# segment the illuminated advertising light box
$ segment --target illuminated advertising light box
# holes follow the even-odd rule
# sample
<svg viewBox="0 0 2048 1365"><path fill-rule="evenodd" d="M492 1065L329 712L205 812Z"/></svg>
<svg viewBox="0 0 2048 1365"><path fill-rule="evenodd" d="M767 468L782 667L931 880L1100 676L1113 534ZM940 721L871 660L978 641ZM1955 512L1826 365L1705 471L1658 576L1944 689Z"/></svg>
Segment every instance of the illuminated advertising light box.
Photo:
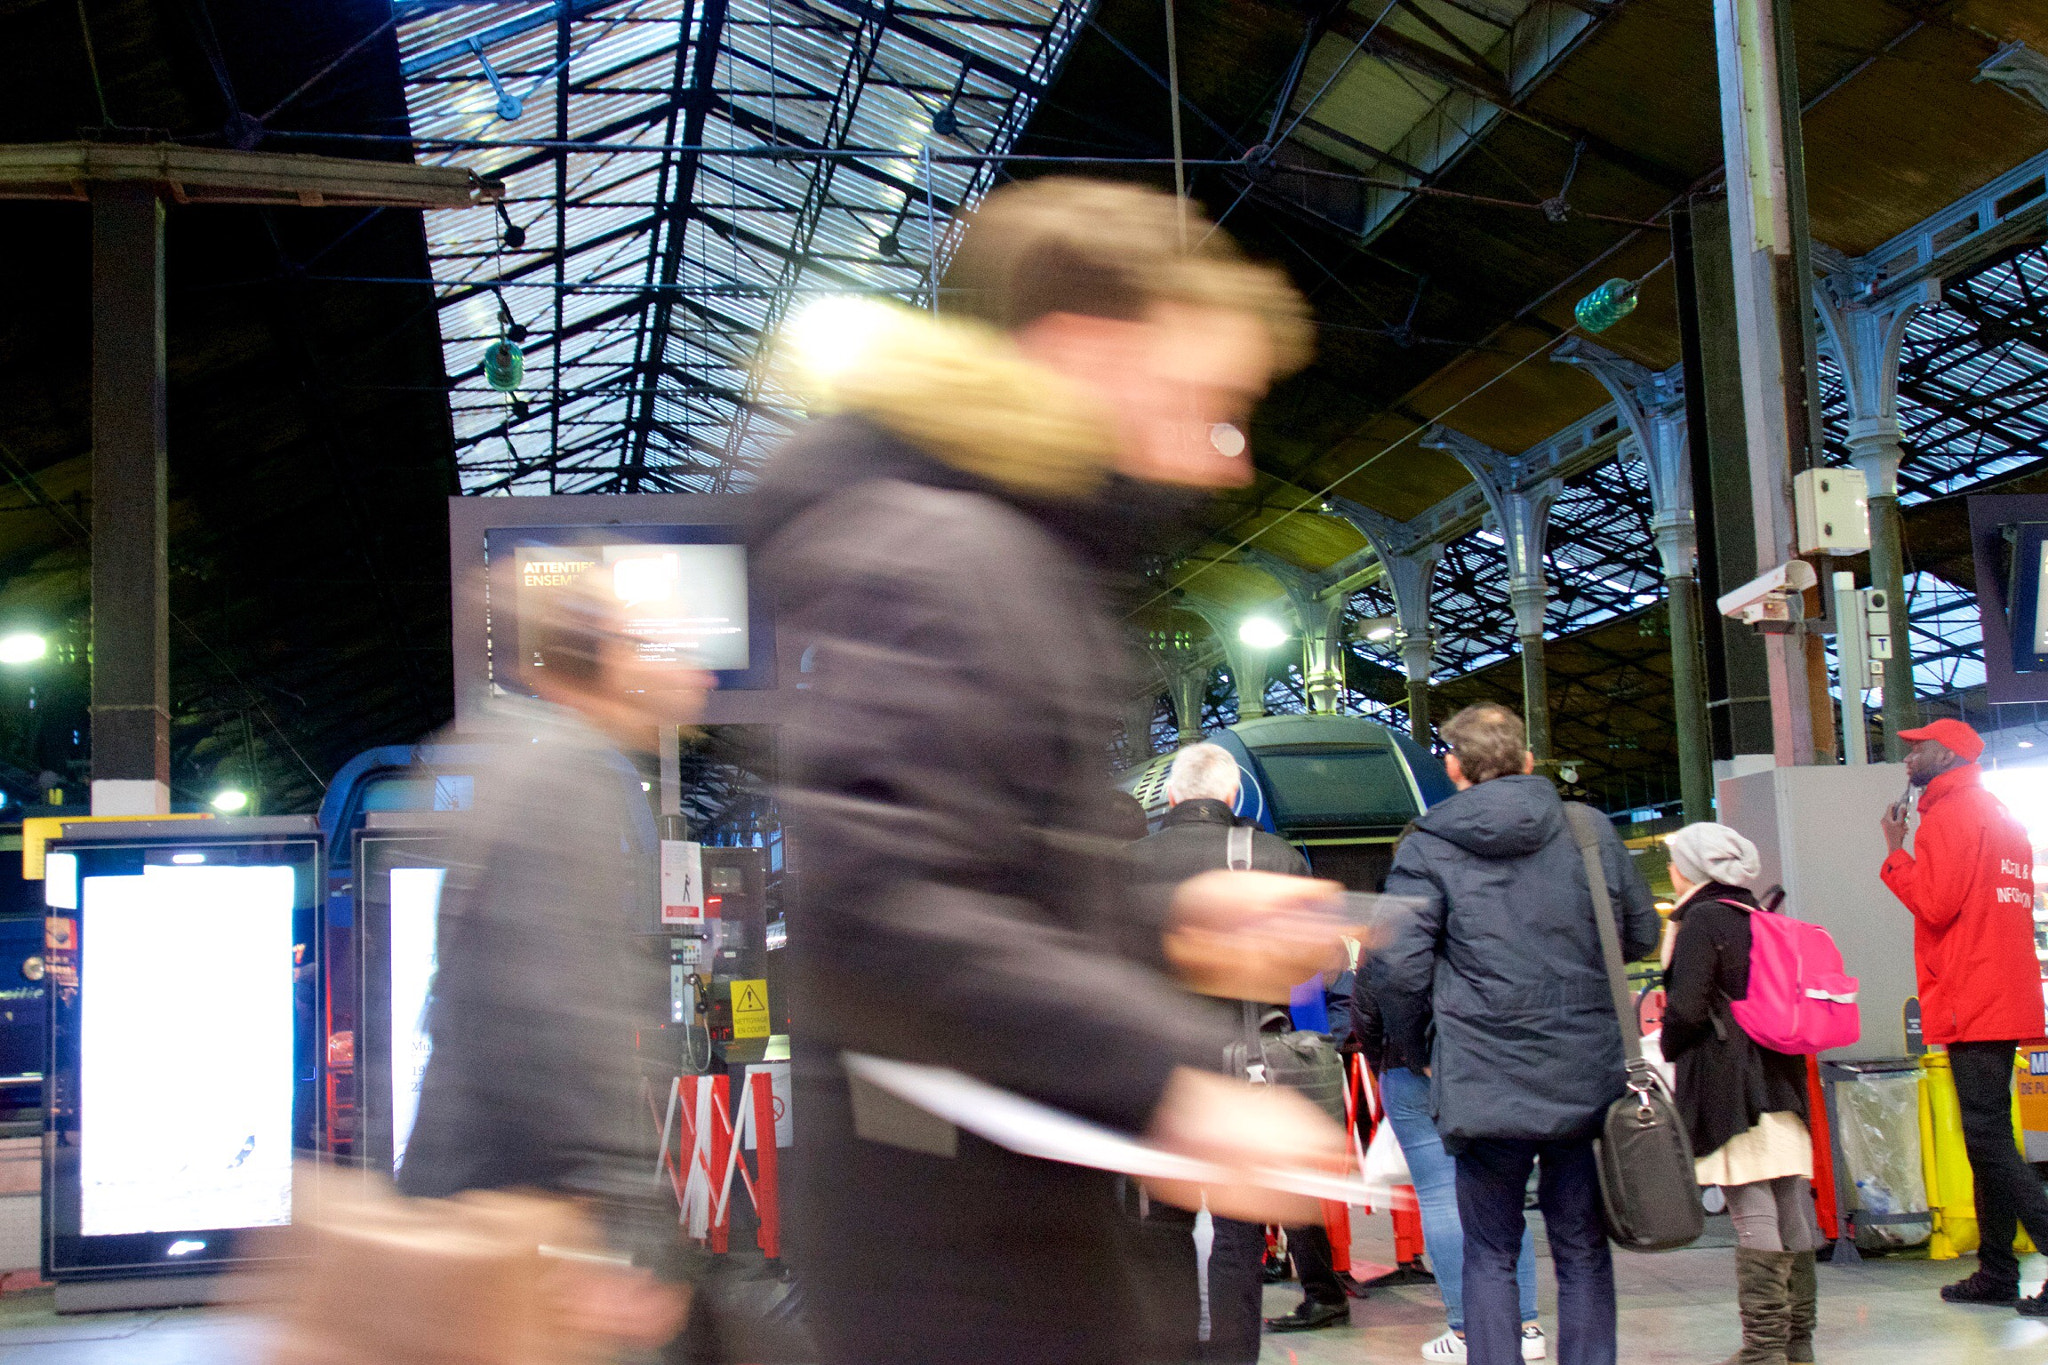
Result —
<svg viewBox="0 0 2048 1365"><path fill-rule="evenodd" d="M445 835L368 832L358 835L356 850L356 946L360 1005L356 1017L355 1053L359 1082L363 1162L371 1168L395 1172L401 1166L418 1110L420 1088L433 1045L426 1025L439 944L438 922L442 893L450 874L453 840Z"/></svg>
<svg viewBox="0 0 2048 1365"><path fill-rule="evenodd" d="M46 1271L59 1280L192 1272L238 1259L235 1233L291 1223L295 1156L313 1146L318 1104L315 1011L319 997L318 922L321 847L309 819L211 821L202 836L194 825L137 824L55 843L47 859L45 969L51 988L51 1090L46 1119L44 1231Z"/></svg>

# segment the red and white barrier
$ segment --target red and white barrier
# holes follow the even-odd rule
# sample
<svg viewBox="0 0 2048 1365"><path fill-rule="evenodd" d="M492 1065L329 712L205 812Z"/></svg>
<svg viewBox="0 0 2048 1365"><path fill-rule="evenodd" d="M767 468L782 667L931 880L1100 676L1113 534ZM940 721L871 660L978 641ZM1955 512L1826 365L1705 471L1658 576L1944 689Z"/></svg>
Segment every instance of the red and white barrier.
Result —
<svg viewBox="0 0 2048 1365"><path fill-rule="evenodd" d="M738 1176L760 1220L757 1241L763 1253L772 1259L780 1255L779 1166L774 1090L767 1070L750 1070L742 1079L736 1103L729 1104L730 1080L726 1075L678 1076L669 1088L658 1169L669 1177L679 1203L679 1216L689 1236L715 1252L727 1252L734 1176ZM750 1172L741 1152L751 1144L755 1153L755 1169Z"/></svg>

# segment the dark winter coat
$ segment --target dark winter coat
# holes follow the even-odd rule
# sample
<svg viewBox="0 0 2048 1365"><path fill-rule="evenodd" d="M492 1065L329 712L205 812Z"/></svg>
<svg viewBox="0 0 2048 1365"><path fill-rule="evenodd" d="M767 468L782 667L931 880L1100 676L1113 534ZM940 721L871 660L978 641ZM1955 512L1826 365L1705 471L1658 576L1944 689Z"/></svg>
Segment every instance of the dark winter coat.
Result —
<svg viewBox="0 0 2048 1365"><path fill-rule="evenodd" d="M1389 1070L1405 1068L1419 1073L1430 1065L1427 1051L1411 1057L1398 1039L1387 1028L1380 996L1384 986L1385 967L1382 961L1370 957L1362 959L1352 982L1352 1006L1349 1020L1351 1037L1355 1039L1367 1064L1377 1076Z"/></svg>
<svg viewBox="0 0 2048 1365"><path fill-rule="evenodd" d="M1013 1155L960 1132L917 1151L864 1118L858 1134L839 1054L850 1050L945 1066L1127 1132L1144 1130L1175 1067L1213 1067L1231 1032L1158 971L1117 951L1130 940L1122 842L1109 836L1107 744L1127 688L1121 640L1086 548L1104 544L1084 515L1092 466L1044 404L1050 398L993 339L932 324L932 357L885 356L894 371L865 379L842 413L799 434L768 466L758 495L753 560L776 594L784 644L810 661L782 733L783 799L800 887L791 912L799 1137L788 1233L824 1361L1009 1362L1122 1360L1143 1349L1123 1336L1138 1320L1113 1176Z"/></svg>
<svg viewBox="0 0 2048 1365"><path fill-rule="evenodd" d="M1213 799L1193 799L1173 806L1164 817L1160 829L1129 847L1127 855L1139 913L1135 916L1148 943L1159 943L1173 891L1192 877L1227 866L1229 831L1238 823L1229 807ZM1303 877L1310 875L1307 861L1293 845L1276 835L1255 827L1251 831L1251 870ZM1233 1028L1243 1027L1238 1014L1230 1014L1226 1022ZM1264 1007L1251 1017L1261 1017Z"/></svg>
<svg viewBox="0 0 2048 1365"><path fill-rule="evenodd" d="M1750 914L1760 913L1751 891L1712 883L1699 889L1671 915L1679 927L1665 981L1667 995L1661 1040L1664 1056L1675 1065L1677 1105L1690 1133L1695 1154L1703 1158L1752 1127L1765 1112L1807 1113L1807 1067L1805 1058L1769 1050L1753 1042L1734 1020L1729 1004L1747 997L1751 943Z"/></svg>
<svg viewBox="0 0 2048 1365"><path fill-rule="evenodd" d="M1237 822L1229 807L1217 800L1197 799L1180 802L1166 813L1158 831L1131 845L1128 851L1134 881L1143 886L1172 887L1197 875L1226 866L1228 832ZM1250 851L1252 870L1305 877L1311 875L1307 861L1295 846L1276 835L1254 827Z"/></svg>
<svg viewBox="0 0 2048 1365"><path fill-rule="evenodd" d="M1481 1137L1544 1139L1592 1135L1607 1105L1625 1091L1622 1047L1583 864L1554 787L1543 777L1514 775L1479 783L1424 812L1400 847L1384 890L1414 900L1382 953L1385 976L1380 1000L1388 1025L1409 1057L1430 1056L1436 1124L1448 1142ZM1625 952L1630 959L1646 954L1659 942L1660 926L1648 888L1611 825L1602 831L1602 858Z"/></svg>

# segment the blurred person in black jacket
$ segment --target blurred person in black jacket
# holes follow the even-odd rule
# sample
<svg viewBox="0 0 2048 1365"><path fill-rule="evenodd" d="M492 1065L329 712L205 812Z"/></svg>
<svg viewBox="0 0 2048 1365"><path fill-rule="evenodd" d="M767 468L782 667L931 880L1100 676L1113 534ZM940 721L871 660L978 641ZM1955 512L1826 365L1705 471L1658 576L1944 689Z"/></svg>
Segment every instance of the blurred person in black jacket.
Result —
<svg viewBox="0 0 2048 1365"><path fill-rule="evenodd" d="M790 939L800 1015L793 1064L803 1134L793 1162L788 1239L826 1365L1125 1361L1158 1357L1159 1343L1131 1340L1142 1313L1113 1176L1003 1151L847 1079L842 1051L945 1066L1102 1124L1241 1170L1264 1163L1341 1162L1342 1134L1301 1096L1221 1076L1215 1062L1232 1032L1186 993L1280 998L1329 951L1328 931L1274 933L1335 889L1255 871L1211 871L1173 891L1167 909L1142 914L1123 884L1123 847L1105 813L1108 741L1132 686L1109 595L1134 581L1145 546L1178 534L1212 489L1251 481L1243 424L1273 375L1299 361L1306 336L1300 299L1277 273L1253 265L1173 197L1134 187L1052 178L994 191L966 227L941 293L948 318L869 304L793 325L788 363L814 409L826 413L769 461L755 498L751 559L777 595L781 632L811 663L784 729L782 800L802 874ZM1309 1207L1237 1180L1206 1191L1212 1209L1252 1219ZM1201 1190L1153 1191L1192 1205Z"/></svg>
<svg viewBox="0 0 2048 1365"><path fill-rule="evenodd" d="M652 859L633 861L621 852L640 797L640 774L624 753L652 751L657 723L696 713L710 678L644 662L623 627L618 596L599 570L550 592L519 621L519 640L540 665L529 672L538 698L494 697L474 782L475 804L458 837L439 908L437 965L427 1019L432 1046L397 1184L408 1196L445 1197L476 1190L532 1190L574 1197L591 1211L620 1263L608 1270L588 1261L576 1262L593 1327L639 1345L659 1345L679 1324L688 1293L677 1282L687 1266L668 1186L655 1175L656 1142L639 1092L634 1033L667 1017L666 969L645 946L660 913Z"/></svg>
<svg viewBox="0 0 2048 1365"><path fill-rule="evenodd" d="M1242 778L1235 758L1218 744L1200 743L1182 748L1174 757L1164 790L1170 806L1159 830L1130 848L1135 880L1144 885L1170 887L1229 864L1231 830L1242 829L1242 853L1251 870L1305 878L1311 870L1300 852L1283 838L1240 821L1234 814ZM1264 1224L1212 1216L1213 1233L1205 1272L1209 1332L1197 1358L1238 1364L1258 1359L1266 1242ZM1278 1331L1349 1322L1347 1295L1334 1269L1327 1233L1318 1222L1288 1227L1288 1246L1306 1298ZM1146 1216L1171 1267L1162 1294L1169 1300L1169 1319L1193 1323L1198 1317L1194 1300L1199 1284L1191 1213L1174 1207L1154 1205ZM1238 1028L1255 1031L1264 1007L1248 1000L1239 1006L1247 1015Z"/></svg>

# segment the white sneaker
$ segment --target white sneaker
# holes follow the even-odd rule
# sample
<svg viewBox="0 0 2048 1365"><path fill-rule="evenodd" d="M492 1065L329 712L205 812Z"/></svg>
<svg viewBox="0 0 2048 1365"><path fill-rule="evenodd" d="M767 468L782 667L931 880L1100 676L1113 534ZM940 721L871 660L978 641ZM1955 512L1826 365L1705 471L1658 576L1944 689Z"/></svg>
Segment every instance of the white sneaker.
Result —
<svg viewBox="0 0 2048 1365"><path fill-rule="evenodd" d="M1531 1362L1545 1360L1547 1356L1547 1345L1545 1336L1539 1324L1531 1322L1523 1325L1521 1336L1521 1352L1523 1360Z"/></svg>
<svg viewBox="0 0 2048 1365"><path fill-rule="evenodd" d="M1448 1331L1424 1345L1420 1352L1425 1360L1437 1362L1463 1362L1467 1360L1467 1342L1454 1331Z"/></svg>

